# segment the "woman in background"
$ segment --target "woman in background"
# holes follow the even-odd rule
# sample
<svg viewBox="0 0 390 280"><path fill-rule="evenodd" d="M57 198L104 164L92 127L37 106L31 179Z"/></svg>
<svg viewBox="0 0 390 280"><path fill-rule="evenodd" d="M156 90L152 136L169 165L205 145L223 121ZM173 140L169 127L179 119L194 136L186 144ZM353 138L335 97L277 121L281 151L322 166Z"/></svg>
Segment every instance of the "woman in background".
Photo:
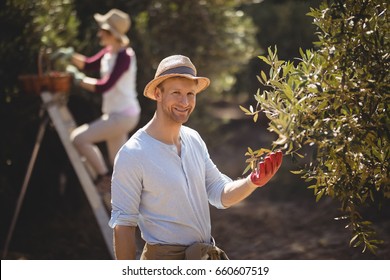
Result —
<svg viewBox="0 0 390 280"><path fill-rule="evenodd" d="M74 130L71 134L71 140L79 152L88 162L97 173L96 186L101 195L107 208L111 209L111 198L110 191L112 168L116 154L120 148L127 140L130 132L136 128L140 117L140 106L137 98L136 85L136 75L137 69L135 52L129 45L129 39L126 34L130 28L131 22L129 15L117 9L113 9L104 15L95 13L94 17L100 28L97 35L103 48L91 58L74 52L72 47L59 49L54 55L69 58L72 65L67 66L67 71L73 74L75 84L88 91L95 93L102 94L102 116L89 124L84 124ZM105 162L104 158L96 143L104 141L107 145L109 166ZM100 79L91 78L85 75L83 71L100 71Z"/></svg>

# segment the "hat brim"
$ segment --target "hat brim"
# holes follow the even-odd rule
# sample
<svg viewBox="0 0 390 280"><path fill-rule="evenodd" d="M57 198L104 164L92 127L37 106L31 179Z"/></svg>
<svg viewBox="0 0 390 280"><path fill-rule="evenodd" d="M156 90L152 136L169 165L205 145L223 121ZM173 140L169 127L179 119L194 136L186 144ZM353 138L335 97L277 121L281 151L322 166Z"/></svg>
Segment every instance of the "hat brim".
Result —
<svg viewBox="0 0 390 280"><path fill-rule="evenodd" d="M101 29L106 30L110 32L117 38L125 45L128 45L130 42L129 38L125 35L118 32L108 23L107 24L107 19L109 19L105 16L100 14L96 14L95 13L94 18L98 24Z"/></svg>
<svg viewBox="0 0 390 280"><path fill-rule="evenodd" d="M196 94L197 94L204 90L210 85L210 81L208 78L204 77L195 77L191 75L185 74L179 74L173 73L175 74L170 74L158 77L149 82L145 87L144 92L144 96L145 96L153 100L157 100L156 99L154 95L155 88L160 84L167 79L177 77L181 77L193 80L198 82L197 85L197 89Z"/></svg>
<svg viewBox="0 0 390 280"><path fill-rule="evenodd" d="M97 13L95 14L94 15L94 19L99 23L105 22L108 18L107 16Z"/></svg>

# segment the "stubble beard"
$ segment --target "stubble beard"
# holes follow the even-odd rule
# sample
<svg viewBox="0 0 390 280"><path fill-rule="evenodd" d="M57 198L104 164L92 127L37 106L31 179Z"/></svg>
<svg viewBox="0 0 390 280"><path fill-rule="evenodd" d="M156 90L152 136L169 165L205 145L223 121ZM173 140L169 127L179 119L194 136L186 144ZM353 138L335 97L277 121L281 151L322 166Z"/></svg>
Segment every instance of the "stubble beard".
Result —
<svg viewBox="0 0 390 280"><path fill-rule="evenodd" d="M184 124L188 121L193 109L190 109L184 114L181 113L176 111L177 110L173 108L170 110L169 111L166 107L163 111L165 116L174 123L179 124Z"/></svg>

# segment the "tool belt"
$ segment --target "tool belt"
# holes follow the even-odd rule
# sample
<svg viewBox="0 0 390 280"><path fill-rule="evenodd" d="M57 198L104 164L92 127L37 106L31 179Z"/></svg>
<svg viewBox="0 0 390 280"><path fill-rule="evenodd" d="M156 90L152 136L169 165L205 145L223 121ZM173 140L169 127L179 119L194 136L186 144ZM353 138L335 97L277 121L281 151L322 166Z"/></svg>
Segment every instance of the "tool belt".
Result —
<svg viewBox="0 0 390 280"><path fill-rule="evenodd" d="M213 244L205 243L195 243L189 246L176 245L154 244L150 244L146 243L145 245L140 259L143 260L229 260L229 259L225 252Z"/></svg>

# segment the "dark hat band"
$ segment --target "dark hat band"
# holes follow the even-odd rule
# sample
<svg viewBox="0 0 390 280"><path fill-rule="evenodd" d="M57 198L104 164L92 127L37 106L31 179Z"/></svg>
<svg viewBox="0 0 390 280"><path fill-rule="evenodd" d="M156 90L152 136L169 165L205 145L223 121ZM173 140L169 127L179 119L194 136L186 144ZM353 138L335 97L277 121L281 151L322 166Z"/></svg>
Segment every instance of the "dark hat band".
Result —
<svg viewBox="0 0 390 280"><path fill-rule="evenodd" d="M186 66L180 66L178 67L169 69L161 73L158 77L170 74L188 74L192 76L195 76L195 72L194 69L191 68Z"/></svg>

